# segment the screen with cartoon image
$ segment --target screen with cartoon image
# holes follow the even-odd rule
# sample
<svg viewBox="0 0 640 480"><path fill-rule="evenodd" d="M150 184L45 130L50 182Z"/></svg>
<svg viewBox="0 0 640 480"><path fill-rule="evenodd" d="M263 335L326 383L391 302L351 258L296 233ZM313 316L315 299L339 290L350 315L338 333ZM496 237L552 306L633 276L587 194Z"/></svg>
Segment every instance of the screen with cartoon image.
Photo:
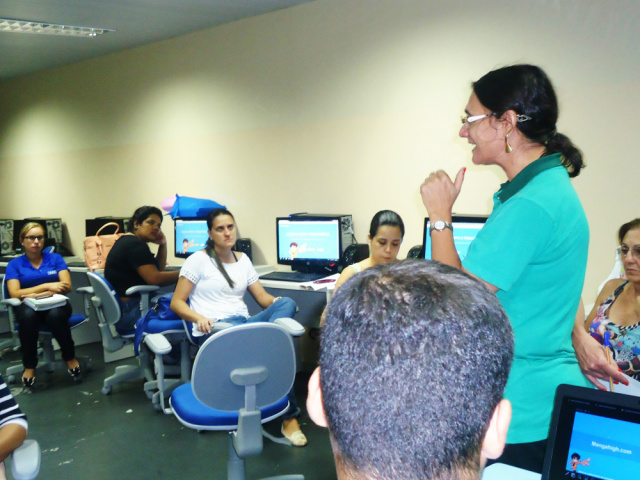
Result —
<svg viewBox="0 0 640 480"><path fill-rule="evenodd" d="M559 414L555 437L550 459L548 480L570 479L583 480L628 480L634 478L640 479L640 398L607 392L600 392L596 394L590 394L588 398L574 398L568 397L563 400Z"/></svg>
<svg viewBox="0 0 640 480"><path fill-rule="evenodd" d="M640 478L640 424L583 412L576 412L567 461L567 472L574 472L581 475L575 478L584 480L599 479L607 479L618 480L636 478Z"/></svg>
<svg viewBox="0 0 640 480"><path fill-rule="evenodd" d="M297 220L279 219L277 224L278 260L316 260L339 261L341 255L340 248L340 225L339 220Z"/></svg>
<svg viewBox="0 0 640 480"><path fill-rule="evenodd" d="M204 248L209 237L208 232L206 219L186 218L176 218L174 223L175 241L175 256L181 258L185 258L194 253Z"/></svg>

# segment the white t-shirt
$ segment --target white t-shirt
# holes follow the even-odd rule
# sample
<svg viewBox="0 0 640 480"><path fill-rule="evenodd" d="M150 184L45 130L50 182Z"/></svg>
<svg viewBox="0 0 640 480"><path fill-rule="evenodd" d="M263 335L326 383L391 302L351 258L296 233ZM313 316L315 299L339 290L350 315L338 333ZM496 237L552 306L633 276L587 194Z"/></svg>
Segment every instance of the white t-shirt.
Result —
<svg viewBox="0 0 640 480"><path fill-rule="evenodd" d="M179 274L192 282L194 286L189 297L191 308L196 312L215 321L221 320L233 316L242 316L246 318L250 316L243 298L248 286L258 281L258 275L247 255L241 254L238 262L229 264L222 264L235 285L232 289L217 267L214 260L204 251L198 251L186 259ZM193 336L202 336L195 322L193 326Z"/></svg>

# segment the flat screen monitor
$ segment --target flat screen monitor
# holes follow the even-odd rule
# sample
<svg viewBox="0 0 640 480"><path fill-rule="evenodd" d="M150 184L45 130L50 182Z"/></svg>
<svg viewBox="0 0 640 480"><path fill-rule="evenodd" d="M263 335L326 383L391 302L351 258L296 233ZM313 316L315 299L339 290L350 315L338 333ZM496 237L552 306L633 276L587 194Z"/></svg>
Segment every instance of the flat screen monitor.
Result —
<svg viewBox="0 0 640 480"><path fill-rule="evenodd" d="M206 218L175 218L174 223L175 257L180 258L186 258L192 254L204 248L209 237Z"/></svg>
<svg viewBox="0 0 640 480"><path fill-rule="evenodd" d="M614 386L614 392L566 385L560 385L557 390L543 469L542 478L550 480L623 480L638 478L640 470L640 402L637 396L614 393L618 386ZM627 391L632 392L634 387L630 387Z"/></svg>
<svg viewBox="0 0 640 480"><path fill-rule="evenodd" d="M483 227L488 217L477 215L453 215L452 218L454 244L461 261L463 261L467 254L471 244L479 232ZM426 217L424 222L423 249L423 258L427 259L431 259L431 239L429 231L431 223L429 217Z"/></svg>
<svg viewBox="0 0 640 480"><path fill-rule="evenodd" d="M44 243L44 247L56 247L57 254L58 253L64 254L62 238L62 222L60 218L47 218L34 217L13 221L14 229L13 248L16 253L23 253L23 247L20 241L20 233L24 225L34 222L39 224L42 228L46 238Z"/></svg>
<svg viewBox="0 0 640 480"><path fill-rule="evenodd" d="M314 273L334 273L337 269L343 249L340 217L315 217L306 215L301 217L292 216L276 219L277 251L277 264L290 265L293 270Z"/></svg>

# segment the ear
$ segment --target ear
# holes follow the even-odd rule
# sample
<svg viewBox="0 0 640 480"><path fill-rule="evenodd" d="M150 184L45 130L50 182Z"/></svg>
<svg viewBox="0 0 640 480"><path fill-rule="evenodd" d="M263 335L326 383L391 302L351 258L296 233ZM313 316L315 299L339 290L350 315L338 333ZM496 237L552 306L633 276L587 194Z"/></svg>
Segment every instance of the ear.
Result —
<svg viewBox="0 0 640 480"><path fill-rule="evenodd" d="M484 438L482 446L481 453L484 462L485 459L496 459L502 454L506 441L507 433L511 419L512 412L511 403L507 400L503 398L497 406L494 411L487 431Z"/></svg>
<svg viewBox="0 0 640 480"><path fill-rule="evenodd" d="M308 385L307 410L309 417L319 426L327 428L328 426L322 401L322 393L320 385L320 367L317 367L310 378Z"/></svg>
<svg viewBox="0 0 640 480"><path fill-rule="evenodd" d="M500 118L501 122L504 126L507 133L511 133L517 126L517 113L513 110L507 110Z"/></svg>

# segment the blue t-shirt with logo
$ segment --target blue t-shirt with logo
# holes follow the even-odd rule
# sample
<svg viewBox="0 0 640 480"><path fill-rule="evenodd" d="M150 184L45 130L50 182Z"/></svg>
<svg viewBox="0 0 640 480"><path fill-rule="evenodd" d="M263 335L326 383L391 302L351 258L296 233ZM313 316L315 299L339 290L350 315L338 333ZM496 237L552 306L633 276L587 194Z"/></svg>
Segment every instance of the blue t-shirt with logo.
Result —
<svg viewBox="0 0 640 480"><path fill-rule="evenodd" d="M27 257L23 255L12 260L8 263L5 274L5 280L15 279L19 280L21 289L29 288L50 282L59 282L59 271L68 270L67 266L60 254L43 252L43 260L41 264L37 269L32 266Z"/></svg>

